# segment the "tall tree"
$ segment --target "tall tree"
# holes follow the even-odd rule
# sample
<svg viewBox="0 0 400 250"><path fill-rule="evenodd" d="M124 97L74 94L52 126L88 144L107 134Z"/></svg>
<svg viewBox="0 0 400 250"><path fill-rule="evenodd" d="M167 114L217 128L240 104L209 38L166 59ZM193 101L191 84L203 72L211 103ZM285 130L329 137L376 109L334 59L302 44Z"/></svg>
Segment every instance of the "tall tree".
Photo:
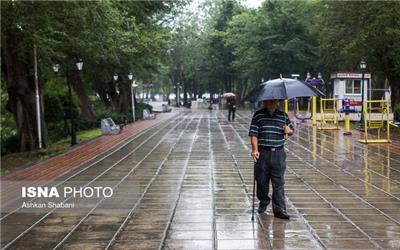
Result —
<svg viewBox="0 0 400 250"><path fill-rule="evenodd" d="M228 92L232 91L232 85L234 81L235 77L235 72L232 67L232 63L234 59L233 51L231 47L226 45L223 40L224 32L228 29L228 25L232 18L241 11L240 5L236 1L230 0L221 0L217 6L218 9L215 14L210 21L213 23L213 29L209 36L209 51L210 63L212 63L212 68L210 73L214 79L218 82L223 84L223 88L220 89Z"/></svg>
<svg viewBox="0 0 400 250"><path fill-rule="evenodd" d="M113 96L112 102L104 102L115 104L115 112L122 112L127 110L129 101L129 83L126 76L132 69L137 77L145 78L150 76L157 67L160 55L160 48L166 39L164 21L171 17L166 17L178 3L167 1L144 1L120 2L104 1L96 2L74 1L49 2L37 1L1 1L1 10L8 15L3 15L1 20L2 70L6 79L9 98L8 107L14 115L16 121L20 144L20 150L31 150L37 147L37 135L35 117L33 70L33 46L37 45L39 62L39 77L42 112L41 116L43 121L45 83L45 79L56 77L51 70L53 60L60 63L63 74L71 84L80 101L81 114L89 119L94 115L88 95L98 92L100 97ZM84 70L82 74L77 71L74 60L78 56L84 60ZM115 91L116 83L111 80L115 71L121 75L119 82L120 95ZM44 121L42 134L46 135L46 125ZM44 145L48 146L48 140L44 137Z"/></svg>
<svg viewBox="0 0 400 250"><path fill-rule="evenodd" d="M319 38L321 64L329 70L359 70L358 66L361 59L365 59L368 64L368 69L374 74L381 76L382 81L388 80L392 90L392 106L400 102L400 42L400 2L396 1L353 1L345 2L323 1L317 5L319 15L314 29Z"/></svg>
<svg viewBox="0 0 400 250"><path fill-rule="evenodd" d="M31 150L38 147L38 129L36 121L35 88L34 73L34 45L38 46L37 53L39 59L46 59L42 57L46 52L44 47L49 44L47 40L43 39L43 33L47 31L56 8L47 2L40 5L34 2L1 1L1 8L3 12L9 14L3 15L1 21L1 45L2 71L5 77L7 85L8 98L7 108L14 116L17 127L20 151ZM49 142L43 114L44 110L44 80L39 73L39 96L41 110L40 117L42 124L43 146L47 147ZM49 12L48 16L41 15ZM43 70L39 67L39 72Z"/></svg>

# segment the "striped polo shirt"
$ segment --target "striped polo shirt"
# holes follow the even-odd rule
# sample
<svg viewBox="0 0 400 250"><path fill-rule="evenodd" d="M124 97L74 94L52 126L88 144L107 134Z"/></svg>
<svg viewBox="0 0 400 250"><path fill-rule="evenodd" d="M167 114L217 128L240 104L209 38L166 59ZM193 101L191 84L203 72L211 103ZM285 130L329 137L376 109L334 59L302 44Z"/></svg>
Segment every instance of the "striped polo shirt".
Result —
<svg viewBox="0 0 400 250"><path fill-rule="evenodd" d="M257 111L254 115L251 122L250 129L248 135L251 136L256 136L258 139L258 146L261 148L279 148L285 145L284 131L283 127L286 123L293 131L293 126L288 116L285 112L278 110L278 109L271 115L266 108L264 108Z"/></svg>

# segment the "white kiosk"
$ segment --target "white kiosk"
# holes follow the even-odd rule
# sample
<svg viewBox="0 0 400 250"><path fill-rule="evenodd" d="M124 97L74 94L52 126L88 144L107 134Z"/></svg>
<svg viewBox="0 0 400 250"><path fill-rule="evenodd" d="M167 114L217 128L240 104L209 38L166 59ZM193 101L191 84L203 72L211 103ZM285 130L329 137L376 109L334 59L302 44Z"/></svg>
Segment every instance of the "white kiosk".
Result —
<svg viewBox="0 0 400 250"><path fill-rule="evenodd" d="M355 121L359 121L361 117L362 103L362 94L361 92L363 88L364 94L364 100L370 100L373 98L378 98L373 96L373 91L379 91L379 99L386 100L390 100L390 89L373 89L371 85L371 73L364 73L364 85L362 82L362 73L354 72L333 72L330 77L333 82L333 97L339 100L338 106L339 116L339 120L344 120L345 115L343 111L344 104L346 99L350 101L350 120ZM388 115L392 117L392 113Z"/></svg>
<svg viewBox="0 0 400 250"><path fill-rule="evenodd" d="M364 89L362 86L362 73L348 72L336 72L332 73L330 78L333 80L333 97L339 100L339 111L343 111L343 101L346 99L350 100L350 106L353 112L361 112L362 106L362 95L361 91L364 90L364 98L365 100L369 99L368 93L368 89L371 89L371 73L364 73L364 85L363 83Z"/></svg>

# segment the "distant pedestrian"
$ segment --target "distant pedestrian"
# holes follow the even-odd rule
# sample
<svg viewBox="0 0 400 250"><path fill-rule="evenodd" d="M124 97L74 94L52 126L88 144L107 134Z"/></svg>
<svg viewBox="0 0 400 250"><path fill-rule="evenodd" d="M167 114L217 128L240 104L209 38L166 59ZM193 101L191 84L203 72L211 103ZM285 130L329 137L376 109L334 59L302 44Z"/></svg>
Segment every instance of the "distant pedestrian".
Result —
<svg viewBox="0 0 400 250"><path fill-rule="evenodd" d="M290 218L286 211L284 185L284 174L286 167L286 154L284 148L285 142L285 138L293 134L293 127L286 113L282 111L278 110L279 100L269 100L264 102L264 108L255 112L251 122L249 133L252 146L251 156L255 162L255 177L257 184L257 197L260 201L258 212L261 213L265 212L271 200L269 196L269 183L271 179L273 189L272 198L272 207L275 218L288 219Z"/></svg>
<svg viewBox="0 0 400 250"><path fill-rule="evenodd" d="M236 106L236 102L235 97L231 97L227 99L228 113L228 121L234 121L235 117Z"/></svg>

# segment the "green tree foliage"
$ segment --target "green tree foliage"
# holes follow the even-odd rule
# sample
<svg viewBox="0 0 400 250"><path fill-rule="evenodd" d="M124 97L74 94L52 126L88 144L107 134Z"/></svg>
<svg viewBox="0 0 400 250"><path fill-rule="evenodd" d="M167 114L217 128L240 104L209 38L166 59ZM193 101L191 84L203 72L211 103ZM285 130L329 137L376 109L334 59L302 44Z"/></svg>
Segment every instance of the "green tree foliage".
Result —
<svg viewBox="0 0 400 250"><path fill-rule="evenodd" d="M240 5L240 1L219 0L221 1L206 1L201 12L194 14L185 22L177 25L175 37L180 41L189 38L194 29L200 35L198 39L191 39L190 46L180 46L181 55L190 55L190 59L185 62L186 75L195 74L201 81L198 86L209 86L206 91L220 93L233 90L241 98L260 82L262 78L266 80L276 78L281 74L289 78L292 73L299 73L303 79L308 71L315 75L321 71L327 83L330 72L337 71L359 71L359 62L363 57L367 62L369 71L373 73L375 84L379 87L383 87L385 81L389 81L392 91L392 104L400 103L400 45L399 40L400 28L400 1L287 1L267 0L257 9L249 9ZM202 24L200 28L190 25L190 19ZM176 60L168 62L178 69ZM204 18L198 22L199 16Z"/></svg>
<svg viewBox="0 0 400 250"><path fill-rule="evenodd" d="M311 35L308 29L308 25L310 21L309 17L304 14L308 8L309 3L301 1L275 1L271 2L265 2L263 6L256 10L248 10L234 17L225 33L224 38L225 44L233 48L235 57L233 64L244 87L240 88L242 95L248 91L247 82L253 87L262 79L277 78L281 74L289 76L293 73L300 73L303 75L310 69L316 57L316 53L313 49L315 45L315 40Z"/></svg>
<svg viewBox="0 0 400 250"><path fill-rule="evenodd" d="M387 79L392 89L392 105L400 102L400 5L400 1L347 1L343 2L331 1L321 1L316 4L317 21L313 27L314 34L319 37L319 46L320 62L323 67L330 71L337 70L359 70L358 66L361 58L365 59L368 65L368 70L378 76L378 80L382 82Z"/></svg>
<svg viewBox="0 0 400 250"><path fill-rule="evenodd" d="M107 109L122 115L130 112L130 82L127 78L128 72L133 72L137 81L155 85L152 94L156 91L168 94L176 90L174 85L181 83L185 105L190 98L197 98L206 92L220 94L227 91L234 91L240 100L264 78L266 80L297 73L303 78L308 70L314 75L321 70L326 81L331 71L359 71L358 64L361 58L365 59L376 83L381 86L387 81L392 89L392 104L400 103L400 1L331 1L319 0L301 1L291 0L285 1L267 0L257 9L245 8L240 0L203 0L198 6L182 9L188 1L2 1L1 36L2 75L4 79L7 96L2 98L14 118L20 150L32 150L37 146L36 132L34 78L33 73L33 46L37 45L39 68L39 83L43 125L58 121L66 114L56 114L60 106L68 102L65 95L67 82L71 84L82 121L89 124ZM83 72L78 72L75 66L76 56L84 60ZM57 75L52 70L53 61L59 62L61 69ZM112 77L115 73L120 76L115 82ZM47 135L47 127L43 126L43 135ZM46 146L49 140L44 138Z"/></svg>
<svg viewBox="0 0 400 250"><path fill-rule="evenodd" d="M130 105L130 84L127 79L127 75L131 70L137 78L147 79L157 68L160 56L160 48L166 40L168 31L165 24L171 20L171 15L179 5L185 3L170 1L127 1L123 2L111 1L1 1L1 34L2 68L9 97L7 107L13 113L18 133L20 150L31 150L37 147L37 139L35 111L35 99L33 69L33 48L36 44L38 55L39 83L42 112L41 117L43 126L44 146L48 146L47 129L45 115L47 106L45 102L59 104L58 95L51 95L45 98L46 81L53 80L61 84L67 84L62 78L66 77L79 100L80 113L89 120L95 115L89 96L97 93L103 101L103 105L112 105L115 112L128 112ZM74 63L77 57L82 58L84 63L83 72L78 72ZM52 66L55 61L60 64L60 71L58 75L52 72ZM118 82L113 81L111 76L117 72L120 76ZM49 107L49 113L55 112ZM119 93L115 90L118 84Z"/></svg>

